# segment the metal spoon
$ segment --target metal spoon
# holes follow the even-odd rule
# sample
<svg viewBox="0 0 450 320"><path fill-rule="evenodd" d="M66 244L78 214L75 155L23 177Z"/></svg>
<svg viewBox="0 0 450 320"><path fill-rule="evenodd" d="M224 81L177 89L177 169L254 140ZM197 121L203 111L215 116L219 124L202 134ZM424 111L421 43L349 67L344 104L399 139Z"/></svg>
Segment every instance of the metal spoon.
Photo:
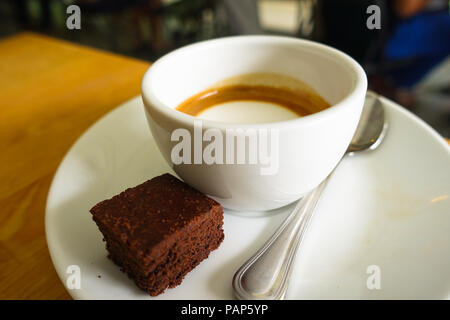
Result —
<svg viewBox="0 0 450 320"><path fill-rule="evenodd" d="M284 298L288 286L288 282L296 252L309 224L314 209L333 171L322 183L300 200L292 212L262 248L238 269L233 278L233 284L234 292L237 298L246 300L257 299L279 300ZM368 91L359 123L353 138L345 154L376 148L384 137L387 127L385 120L383 107L377 95Z"/></svg>

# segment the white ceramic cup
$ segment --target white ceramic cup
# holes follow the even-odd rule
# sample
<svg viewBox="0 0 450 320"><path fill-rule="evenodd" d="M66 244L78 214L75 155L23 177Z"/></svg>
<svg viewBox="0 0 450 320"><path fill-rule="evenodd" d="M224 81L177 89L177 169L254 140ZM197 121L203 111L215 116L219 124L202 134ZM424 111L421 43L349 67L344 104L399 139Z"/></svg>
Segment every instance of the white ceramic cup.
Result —
<svg viewBox="0 0 450 320"><path fill-rule="evenodd" d="M356 129L364 102L367 86L367 77L359 64L347 55L333 48L314 42L287 37L271 36L239 36L206 41L187 46L174 51L157 60L145 74L142 83L142 96L150 129L162 154L178 175L188 184L219 201L226 208L242 211L264 211L279 208L300 198L326 178L344 154ZM206 120L202 121L203 131L213 127L224 133L226 129L278 129L278 169L276 174L261 175L261 164L172 164L171 151L178 142L170 140L172 134L178 127L194 133L194 123L198 118L176 111L175 107L189 97L228 77L255 72L268 72L291 76L305 82L333 106L325 110L292 120L259 124L233 124Z"/></svg>

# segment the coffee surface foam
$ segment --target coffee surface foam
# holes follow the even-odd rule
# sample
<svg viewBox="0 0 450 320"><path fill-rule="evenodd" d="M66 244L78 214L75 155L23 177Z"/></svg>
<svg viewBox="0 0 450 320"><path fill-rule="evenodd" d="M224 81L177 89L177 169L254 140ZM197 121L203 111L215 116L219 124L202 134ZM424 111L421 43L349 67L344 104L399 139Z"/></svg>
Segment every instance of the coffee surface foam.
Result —
<svg viewBox="0 0 450 320"><path fill-rule="evenodd" d="M284 121L308 115L328 108L330 105L309 86L302 81L289 76L270 73L252 73L240 75L225 79L217 83L203 91L189 98L179 105L176 109L199 118L223 122L240 123L260 123Z"/></svg>

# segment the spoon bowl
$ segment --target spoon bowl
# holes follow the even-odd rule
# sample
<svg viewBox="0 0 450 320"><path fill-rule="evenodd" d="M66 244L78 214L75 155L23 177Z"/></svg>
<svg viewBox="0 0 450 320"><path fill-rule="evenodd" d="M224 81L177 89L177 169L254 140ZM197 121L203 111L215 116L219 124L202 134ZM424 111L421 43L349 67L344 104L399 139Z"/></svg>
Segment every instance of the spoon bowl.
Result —
<svg viewBox="0 0 450 320"><path fill-rule="evenodd" d="M373 91L368 91L366 95L365 104L363 108L357 128L346 153L350 153L376 149L383 139L387 129L387 124L385 120L384 110L378 96Z"/></svg>

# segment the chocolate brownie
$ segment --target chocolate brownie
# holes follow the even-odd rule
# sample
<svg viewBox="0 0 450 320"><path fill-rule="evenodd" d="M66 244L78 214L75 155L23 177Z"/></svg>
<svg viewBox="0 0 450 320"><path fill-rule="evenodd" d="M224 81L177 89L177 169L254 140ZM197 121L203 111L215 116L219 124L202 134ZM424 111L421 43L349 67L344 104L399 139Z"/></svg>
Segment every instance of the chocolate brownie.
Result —
<svg viewBox="0 0 450 320"><path fill-rule="evenodd" d="M224 238L223 227L223 210L219 203L201 193L169 174L164 174L135 187L130 188L108 200L103 201L94 206L90 211L104 238L110 258L118 265L134 280L138 287L154 296L163 293L167 287L174 287L180 284L186 274L197 266L200 262L208 257L210 252L218 247Z"/></svg>

